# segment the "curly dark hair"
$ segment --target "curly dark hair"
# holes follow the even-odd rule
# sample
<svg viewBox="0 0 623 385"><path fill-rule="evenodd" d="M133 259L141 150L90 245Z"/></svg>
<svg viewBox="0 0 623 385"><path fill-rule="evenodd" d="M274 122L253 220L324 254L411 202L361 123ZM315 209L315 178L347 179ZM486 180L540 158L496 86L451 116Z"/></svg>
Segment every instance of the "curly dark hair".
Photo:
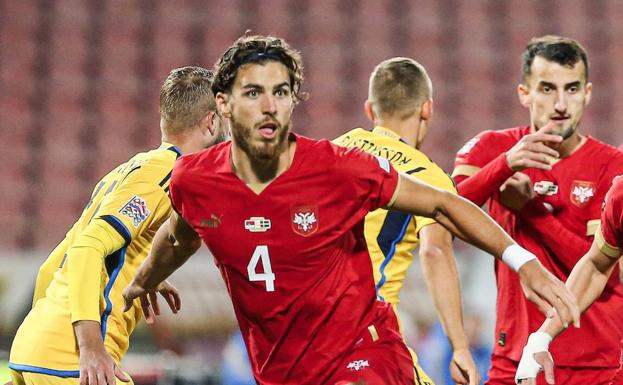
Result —
<svg viewBox="0 0 623 385"><path fill-rule="evenodd" d="M212 86L212 90L215 95L219 92L230 92L240 66L250 63L262 63L268 61L276 61L282 63L288 70L292 92L295 102L302 100L306 97L301 91L303 79L303 68L301 56L299 52L291 47L282 39L270 36L261 36L257 35L249 36L246 35L241 37L230 47L224 52L215 65L216 71Z"/></svg>
<svg viewBox="0 0 623 385"><path fill-rule="evenodd" d="M563 66L573 66L581 60L584 64L585 68L584 77L584 81L588 80L588 71L589 67L587 53L583 46L574 39L562 37L554 35L548 35L531 39L522 55L522 70L524 83L531 72L531 66L536 56L540 56L549 61L557 63Z"/></svg>

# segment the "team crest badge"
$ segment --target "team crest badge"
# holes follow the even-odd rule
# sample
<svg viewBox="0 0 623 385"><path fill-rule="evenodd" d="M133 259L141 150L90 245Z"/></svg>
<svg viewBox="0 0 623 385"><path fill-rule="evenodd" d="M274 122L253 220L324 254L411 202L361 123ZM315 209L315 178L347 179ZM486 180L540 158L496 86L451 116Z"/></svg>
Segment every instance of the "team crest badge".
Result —
<svg viewBox="0 0 623 385"><path fill-rule="evenodd" d="M579 207L585 206L594 197L595 193L595 185L593 182L583 181L579 181L575 180L572 185L570 196L572 203Z"/></svg>
<svg viewBox="0 0 623 385"><path fill-rule="evenodd" d="M318 229L318 221L317 206L300 206L292 209L292 227L294 232L302 236L308 236L314 234Z"/></svg>
<svg viewBox="0 0 623 385"><path fill-rule="evenodd" d="M122 215L130 218L134 227L137 228L143 222L144 222L151 213L147 206L145 200L138 196L134 196L131 200L124 205L119 211Z"/></svg>

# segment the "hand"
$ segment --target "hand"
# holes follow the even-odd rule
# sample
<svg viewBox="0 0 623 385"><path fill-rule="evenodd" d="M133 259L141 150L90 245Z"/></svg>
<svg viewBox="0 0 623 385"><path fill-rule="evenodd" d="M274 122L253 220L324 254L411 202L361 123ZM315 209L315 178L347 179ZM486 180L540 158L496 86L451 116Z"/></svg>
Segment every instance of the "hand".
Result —
<svg viewBox="0 0 623 385"><path fill-rule="evenodd" d="M159 293L165 300L174 314L178 312L181 308L181 299L179 291L166 280L161 282L155 290L147 291L134 282L124 289L123 296L125 303L124 311L128 311L133 305L136 298L140 299L141 306L145 319L148 324L152 324L155 319L155 315L160 315L160 311L156 293Z"/></svg>
<svg viewBox="0 0 623 385"><path fill-rule="evenodd" d="M537 385L536 379L537 375L540 371L544 371L547 384L554 384L554 364L553 359L548 350L549 345L552 339L548 334L541 332L535 332L530 335L527 343L523 350L522 356L519 363L515 377L516 383L523 385Z"/></svg>
<svg viewBox="0 0 623 385"><path fill-rule="evenodd" d="M480 376L479 374L472 356L469 350L467 348L463 349L458 349L454 351L450 365L450 372L453 380L456 384L471 385L478 385L480 382Z"/></svg>
<svg viewBox="0 0 623 385"><path fill-rule="evenodd" d="M105 349L102 344L101 346L90 348L82 348L80 351L80 385L115 385L116 381L115 377L124 382L129 382L130 378L118 367L110 355Z"/></svg>
<svg viewBox="0 0 623 385"><path fill-rule="evenodd" d="M523 290L526 298L538 306L542 313L549 318L553 318L557 313L562 323L566 328L572 321L575 327L580 327L580 313L575 296L568 290L560 280L542 266L538 260L534 259L524 264L518 271Z"/></svg>
<svg viewBox="0 0 623 385"><path fill-rule="evenodd" d="M506 153L506 159L509 166L513 171L520 171L529 168L534 168L546 170L550 170L551 166L548 157L552 157L557 158L560 154L556 151L545 144L549 142L559 143L564 139L559 135L551 134L556 128L556 123L550 122L534 133L525 136L510 149Z"/></svg>
<svg viewBox="0 0 623 385"><path fill-rule="evenodd" d="M505 181L500 188L500 202L506 207L513 211L518 212L531 200L535 198L536 194L533 189L532 182L529 176L521 172L517 172Z"/></svg>

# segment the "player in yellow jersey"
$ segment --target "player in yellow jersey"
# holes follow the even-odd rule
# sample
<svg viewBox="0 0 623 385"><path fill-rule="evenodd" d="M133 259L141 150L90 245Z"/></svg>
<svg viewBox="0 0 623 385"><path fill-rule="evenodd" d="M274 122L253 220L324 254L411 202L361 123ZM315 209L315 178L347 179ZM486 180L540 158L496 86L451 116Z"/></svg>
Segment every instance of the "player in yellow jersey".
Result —
<svg viewBox="0 0 623 385"><path fill-rule="evenodd" d="M171 171L177 158L183 153L194 152L225 139L224 127L216 113L215 103L211 88L214 73L201 67L184 67L172 71L164 82L160 92L160 126L162 133L162 144L156 149L136 155L107 174L95 187L91 199L78 220L41 267L38 275L32 309L19 328L12 345L9 364L14 385L51 384L111 385L132 381L118 366L128 347L129 337L141 315L141 304L137 301L129 312L123 313L124 303L121 294L148 253L156 231L170 215L171 207L168 195ZM180 304L176 289L164 282L160 291L175 312Z"/></svg>
<svg viewBox="0 0 623 385"><path fill-rule="evenodd" d="M419 243L419 254L424 276L443 326L453 348L453 358L450 369L454 380L460 384L476 385L481 380L470 352L462 323L462 312L459 280L453 251L451 234L442 226L430 218L418 217L392 210L379 209L367 215L365 222L365 236L373 263L378 298L391 303L396 307L399 302L399 292L406 277L407 270L413 260L413 253ZM372 154L388 159L397 170L411 175L435 187L456 193L452 179L439 167L418 149L426 134L433 113L432 84L423 66L409 58L396 57L382 62L374 70L370 78L368 99L365 103L366 116L376 124L372 132L361 128L354 129L334 140L337 144L348 147L358 147ZM420 384L432 384L432 380L415 364Z"/></svg>

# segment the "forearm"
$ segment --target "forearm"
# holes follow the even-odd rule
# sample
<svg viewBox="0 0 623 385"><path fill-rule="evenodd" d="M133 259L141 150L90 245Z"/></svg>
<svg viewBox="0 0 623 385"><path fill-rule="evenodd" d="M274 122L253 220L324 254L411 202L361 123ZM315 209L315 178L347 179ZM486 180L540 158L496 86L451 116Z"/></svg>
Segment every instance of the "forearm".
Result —
<svg viewBox="0 0 623 385"><path fill-rule="evenodd" d="M77 341L78 347L80 351L105 349L100 328L100 324L97 322L89 320L82 320L73 323L73 326Z"/></svg>
<svg viewBox="0 0 623 385"><path fill-rule="evenodd" d="M480 207L494 194L499 191L500 186L514 173L507 163L505 154L501 154L489 163L475 174L471 176L459 175L454 176L459 194Z"/></svg>

